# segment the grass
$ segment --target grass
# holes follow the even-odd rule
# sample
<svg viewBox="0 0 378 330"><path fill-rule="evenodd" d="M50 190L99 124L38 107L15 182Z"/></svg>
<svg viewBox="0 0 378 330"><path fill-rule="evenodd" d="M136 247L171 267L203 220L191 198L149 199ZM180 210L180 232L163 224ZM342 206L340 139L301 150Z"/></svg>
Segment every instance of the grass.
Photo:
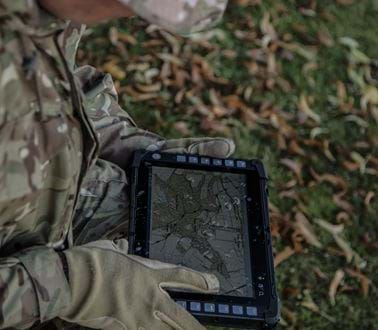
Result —
<svg viewBox="0 0 378 330"><path fill-rule="evenodd" d="M271 214L275 254L290 246L296 250L296 255L282 262L277 268L277 280L283 307L282 329L377 329L378 319L377 305L378 261L377 252L378 224L377 172L378 118L378 3L372 0L350 1L248 1L236 0L231 2L223 23L211 34L202 35L200 40L170 39L163 33L146 29L146 24L136 19L115 22L95 28L86 38L79 54L79 61L107 69L114 74L113 66L125 72L126 78L117 81L122 106L134 117L140 126L170 138L185 136L223 135L236 139L238 157L262 159L269 171L272 209ZM332 224L345 226L341 237L366 261L366 267L361 267L353 261L347 262L342 250L329 233L315 223L320 218ZM309 244L295 226L295 215L299 212L305 214L323 247L319 249ZM334 305L329 298L329 288L336 270L343 270L346 274L338 287ZM138 83L148 87L158 82L162 85L148 100L141 102L135 99L144 93L137 88ZM166 78L162 77L165 62L158 57L159 53L167 53L179 58L182 65L165 64L171 71ZM370 281L368 296L361 294L360 280L350 275L349 269L368 277ZM346 182L346 187L342 188L337 183L314 178L313 171L320 175L330 175ZM289 159L299 166L298 174L281 163L281 159ZM218 113L210 90L215 93L225 113ZM148 68L131 69L130 64L145 64ZM344 203L336 203L334 197L341 192ZM153 69L159 74L150 79L146 78L146 72L154 73ZM174 102L179 92L185 94L179 102ZM118 36L114 42L109 36L110 30ZM374 198L367 200L369 192L375 193ZM127 89L128 85L134 87L134 95ZM201 79L195 81L194 68ZM179 46L179 51L174 54L173 45ZM184 122L185 130L176 123ZM207 110L204 114L199 104ZM325 275L319 277L319 270Z"/></svg>

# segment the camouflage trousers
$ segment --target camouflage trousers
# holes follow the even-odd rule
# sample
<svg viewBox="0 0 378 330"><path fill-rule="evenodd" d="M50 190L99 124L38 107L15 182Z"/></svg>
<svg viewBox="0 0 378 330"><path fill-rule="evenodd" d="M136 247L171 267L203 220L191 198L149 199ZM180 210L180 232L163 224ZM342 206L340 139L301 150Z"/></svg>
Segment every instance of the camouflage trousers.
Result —
<svg viewBox="0 0 378 330"><path fill-rule="evenodd" d="M99 159L94 166L86 176L81 189L77 207L73 223L73 239L74 245L82 245L89 242L101 239L110 239L127 238L129 221L129 212L128 181L125 172L116 165L110 162ZM32 329L55 330L69 329L71 330L82 329L90 329L72 324L59 319L56 319L32 328Z"/></svg>

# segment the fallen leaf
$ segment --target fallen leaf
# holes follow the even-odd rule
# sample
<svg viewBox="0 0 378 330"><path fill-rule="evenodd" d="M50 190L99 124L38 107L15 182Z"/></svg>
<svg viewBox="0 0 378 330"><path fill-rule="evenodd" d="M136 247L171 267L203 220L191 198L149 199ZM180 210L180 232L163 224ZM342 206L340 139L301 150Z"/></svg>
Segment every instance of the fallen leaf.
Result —
<svg viewBox="0 0 378 330"><path fill-rule="evenodd" d="M298 211L295 215L295 220L296 220L295 224L295 228L299 231L301 235L306 241L308 243L318 248L322 248L322 245L315 234L311 224L310 223L303 213L299 212Z"/></svg>
<svg viewBox="0 0 378 330"><path fill-rule="evenodd" d="M343 191L347 189L348 185L347 183L342 177L327 173L321 175L317 174L313 168L310 168L310 172L313 177L314 177L316 181L321 182L327 182L332 184L333 186L338 187L343 190Z"/></svg>
<svg viewBox="0 0 378 330"><path fill-rule="evenodd" d="M276 267L281 263L286 260L290 257L295 254L295 250L294 250L290 247L285 247L285 249L276 255L274 259L274 267Z"/></svg>
<svg viewBox="0 0 378 330"><path fill-rule="evenodd" d="M349 275L353 277L358 279L360 281L361 289L362 293L365 298L368 296L369 292L369 287L371 283L371 281L367 276L363 274L359 271L354 270L349 268L347 268L346 271Z"/></svg>
<svg viewBox="0 0 378 330"><path fill-rule="evenodd" d="M113 62L107 62L103 67L104 70L109 73L117 80L121 80L125 79L126 75L126 74L125 70Z"/></svg>
<svg viewBox="0 0 378 330"><path fill-rule="evenodd" d="M301 94L299 99L298 106L299 111L306 115L308 117L312 119L317 123L320 123L321 121L321 120L320 116L311 109L308 103L308 99L305 94Z"/></svg>
<svg viewBox="0 0 378 330"><path fill-rule="evenodd" d="M322 272L320 268L316 266L316 267L313 268L314 271L318 278L325 280L329 279L328 278L328 277L323 271Z"/></svg>
<svg viewBox="0 0 378 330"><path fill-rule="evenodd" d="M318 38L321 43L327 47L331 47L334 46L334 40L332 37L332 36L328 30L329 29L323 28L319 31L318 32Z"/></svg>
<svg viewBox="0 0 378 330"><path fill-rule="evenodd" d="M162 86L160 82L156 82L158 83L148 85L136 84L137 89L142 92L145 93L150 93L159 92L161 90Z"/></svg>
<svg viewBox="0 0 378 330"><path fill-rule="evenodd" d="M281 310L283 316L289 323L294 324L295 324L297 319L295 313L287 308L288 307L283 306Z"/></svg>
<svg viewBox="0 0 378 330"><path fill-rule="evenodd" d="M352 214L353 212L353 205L346 201L342 198L345 194L346 193L342 192L341 193L333 195L332 199L335 204L339 207L345 211L349 214Z"/></svg>
<svg viewBox="0 0 378 330"><path fill-rule="evenodd" d="M345 255L345 257L348 263L352 261L353 257L355 254L354 250L350 247L350 246L344 239L337 235L334 235L334 239L337 244L343 251Z"/></svg>
<svg viewBox="0 0 378 330"><path fill-rule="evenodd" d="M321 219L316 219L315 222L321 227L327 231L332 235L334 240L336 243L341 249L348 263L352 261L354 257L359 264L362 260L358 255L343 238L339 237L343 229L343 225L333 225L326 221Z"/></svg>
<svg viewBox="0 0 378 330"><path fill-rule="evenodd" d="M315 219L315 222L323 228L325 229L333 235L337 235L341 233L344 229L344 225L334 225L322 219Z"/></svg>
<svg viewBox="0 0 378 330"><path fill-rule="evenodd" d="M371 200L374 198L375 194L373 191L369 191L366 195L364 199L364 203L366 207L369 207Z"/></svg>
<svg viewBox="0 0 378 330"><path fill-rule="evenodd" d="M189 130L187 122L181 121L179 121L174 124L174 128L183 136L189 136L190 134L190 130Z"/></svg>
<svg viewBox="0 0 378 330"><path fill-rule="evenodd" d="M329 322L334 323L336 322L335 318L320 310L319 306L315 303L308 290L304 290L305 299L301 303L301 305L313 312L320 315L321 316L329 321Z"/></svg>
<svg viewBox="0 0 378 330"><path fill-rule="evenodd" d="M331 305L335 305L335 297L337 293L337 290L340 285L342 280L343 280L345 273L343 270L340 269L336 271L334 276L330 284L329 289L329 296L331 304Z"/></svg>
<svg viewBox="0 0 378 330"><path fill-rule="evenodd" d="M300 184L303 184L302 173L302 164L297 161L296 161L286 158L280 160L280 163L284 165L290 169L295 175Z"/></svg>

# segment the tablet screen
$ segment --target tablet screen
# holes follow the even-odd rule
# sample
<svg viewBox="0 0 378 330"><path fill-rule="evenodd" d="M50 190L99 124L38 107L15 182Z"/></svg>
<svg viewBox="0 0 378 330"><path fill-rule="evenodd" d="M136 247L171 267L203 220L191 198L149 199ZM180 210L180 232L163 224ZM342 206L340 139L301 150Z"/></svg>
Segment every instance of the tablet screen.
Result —
<svg viewBox="0 0 378 330"><path fill-rule="evenodd" d="M215 274L220 282L220 294L245 297L253 297L253 292L251 274L251 263L246 202L248 198L247 191L247 176L243 174L152 166L150 171L151 211L149 257L155 259L169 263L182 265L196 270Z"/></svg>

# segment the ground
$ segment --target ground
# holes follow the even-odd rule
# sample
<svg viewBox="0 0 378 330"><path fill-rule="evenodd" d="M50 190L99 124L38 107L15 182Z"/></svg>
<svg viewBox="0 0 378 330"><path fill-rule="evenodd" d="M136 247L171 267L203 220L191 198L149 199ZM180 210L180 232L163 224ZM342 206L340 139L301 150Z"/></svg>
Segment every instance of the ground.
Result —
<svg viewBox="0 0 378 330"><path fill-rule="evenodd" d="M269 172L270 210L278 286L282 304L282 329L378 329L377 305L378 265L378 199L377 192L378 147L378 2L374 0L342 0L332 1L310 0L232 0L222 23L213 30L194 36L188 40L170 34L136 19L117 21L90 30L79 53L79 62L92 64L112 74L117 83L121 104L135 119L140 126L171 138L186 136L226 136L235 139L237 157L262 159Z"/></svg>

